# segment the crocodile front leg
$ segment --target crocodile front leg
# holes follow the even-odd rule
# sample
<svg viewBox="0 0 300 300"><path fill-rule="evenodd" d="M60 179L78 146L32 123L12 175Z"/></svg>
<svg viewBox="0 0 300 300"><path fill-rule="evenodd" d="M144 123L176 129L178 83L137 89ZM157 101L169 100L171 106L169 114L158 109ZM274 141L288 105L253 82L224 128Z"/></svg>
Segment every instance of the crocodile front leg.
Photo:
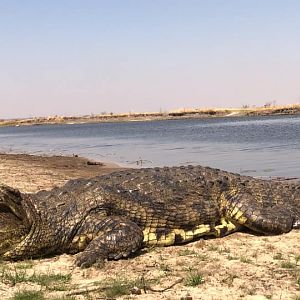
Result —
<svg viewBox="0 0 300 300"><path fill-rule="evenodd" d="M103 222L104 224L101 229L84 250L82 253L77 254L76 261L77 266L85 268L94 265L101 267L103 264L105 259L117 259L129 256L133 252L141 248L143 240L143 233L140 227L133 222L120 217L115 217L107 217Z"/></svg>

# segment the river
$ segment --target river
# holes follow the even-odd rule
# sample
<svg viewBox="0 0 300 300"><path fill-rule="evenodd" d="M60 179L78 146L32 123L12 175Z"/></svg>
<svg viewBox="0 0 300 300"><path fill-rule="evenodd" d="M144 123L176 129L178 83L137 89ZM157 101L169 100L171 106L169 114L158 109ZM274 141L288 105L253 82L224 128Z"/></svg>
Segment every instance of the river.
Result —
<svg viewBox="0 0 300 300"><path fill-rule="evenodd" d="M100 161L115 162L121 165L136 167L170 166L175 165L199 164L218 168L247 175L269 177L269 176L300 177L300 116L274 116L270 117L237 117L179 120L132 122L123 122L88 124L43 125L39 126L4 127L0 128L0 151L10 153L52 154L70 155L75 154Z"/></svg>

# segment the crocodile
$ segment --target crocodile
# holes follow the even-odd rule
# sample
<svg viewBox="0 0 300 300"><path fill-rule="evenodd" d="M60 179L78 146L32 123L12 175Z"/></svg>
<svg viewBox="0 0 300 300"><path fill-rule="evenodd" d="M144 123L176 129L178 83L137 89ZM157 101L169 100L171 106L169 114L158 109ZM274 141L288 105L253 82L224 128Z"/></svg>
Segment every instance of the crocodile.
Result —
<svg viewBox="0 0 300 300"><path fill-rule="evenodd" d="M7 260L19 260L66 253L75 254L75 264L80 267L101 266L105 260L127 257L142 248L152 246L166 246L185 243L204 237L222 237L237 231L245 230L264 235L275 235L285 233L300 226L300 184L290 184L259 179L201 166L182 166L157 168L129 169L87 179L79 179L68 181L63 187L56 187L49 191L40 191L36 193L22 193L16 188L0 185L0 256Z"/></svg>

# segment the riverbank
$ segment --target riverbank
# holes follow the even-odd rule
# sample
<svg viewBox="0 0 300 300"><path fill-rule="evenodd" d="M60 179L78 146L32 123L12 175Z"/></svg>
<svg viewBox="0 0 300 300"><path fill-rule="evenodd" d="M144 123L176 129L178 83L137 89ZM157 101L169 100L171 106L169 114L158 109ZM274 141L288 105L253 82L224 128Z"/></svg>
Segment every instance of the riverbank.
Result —
<svg viewBox="0 0 300 300"><path fill-rule="evenodd" d="M287 234L276 236L258 236L240 232L228 236L221 239L202 239L185 245L151 249L144 249L134 257L117 261L108 261L102 269L91 268L87 269L80 269L74 266L74 256L65 254L58 256L41 259L16 262L0 262L0 299L10 299L19 293L24 294L32 292L30 299L132 299L141 300L164 299L184 300L231 299L261 300L300 299L300 252L297 246L300 242L300 232L295 230ZM60 186L69 179L80 177L92 177L96 175L105 174L120 169L117 165L110 165L92 162L87 159L78 157L49 156L39 156L19 154L0 154L0 182L19 188L23 192L35 192L41 189L49 189L56 185ZM138 287L135 292L142 295L129 294L134 286Z"/></svg>
<svg viewBox="0 0 300 300"><path fill-rule="evenodd" d="M113 113L94 114L82 116L59 116L39 117L19 119L0 120L0 126L18 126L52 124L73 124L88 123L111 122L149 121L160 120L194 119L205 118L227 117L254 116L291 115L300 115L300 104L294 104L296 105L278 106L234 108L218 108L196 109L180 109L168 112L154 112L132 113L119 114Z"/></svg>
<svg viewBox="0 0 300 300"><path fill-rule="evenodd" d="M56 185L59 186L63 185L67 180L78 178L90 178L96 176L110 173L115 171L123 169L116 164L112 164L97 162L84 158L76 156L41 156L25 154L12 154L0 153L0 183L19 188L23 192L35 192L44 189L49 189Z"/></svg>

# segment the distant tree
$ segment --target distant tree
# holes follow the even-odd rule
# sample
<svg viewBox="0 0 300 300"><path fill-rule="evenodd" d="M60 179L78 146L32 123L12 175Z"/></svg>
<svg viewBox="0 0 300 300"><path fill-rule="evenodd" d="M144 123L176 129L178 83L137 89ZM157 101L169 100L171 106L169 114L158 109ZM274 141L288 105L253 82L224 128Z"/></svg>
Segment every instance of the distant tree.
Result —
<svg viewBox="0 0 300 300"><path fill-rule="evenodd" d="M272 103L273 102L267 102L264 104L264 108L268 108L271 107Z"/></svg>
<svg viewBox="0 0 300 300"><path fill-rule="evenodd" d="M265 108L273 107L276 106L276 100L274 100L272 101L266 102L264 105Z"/></svg>

